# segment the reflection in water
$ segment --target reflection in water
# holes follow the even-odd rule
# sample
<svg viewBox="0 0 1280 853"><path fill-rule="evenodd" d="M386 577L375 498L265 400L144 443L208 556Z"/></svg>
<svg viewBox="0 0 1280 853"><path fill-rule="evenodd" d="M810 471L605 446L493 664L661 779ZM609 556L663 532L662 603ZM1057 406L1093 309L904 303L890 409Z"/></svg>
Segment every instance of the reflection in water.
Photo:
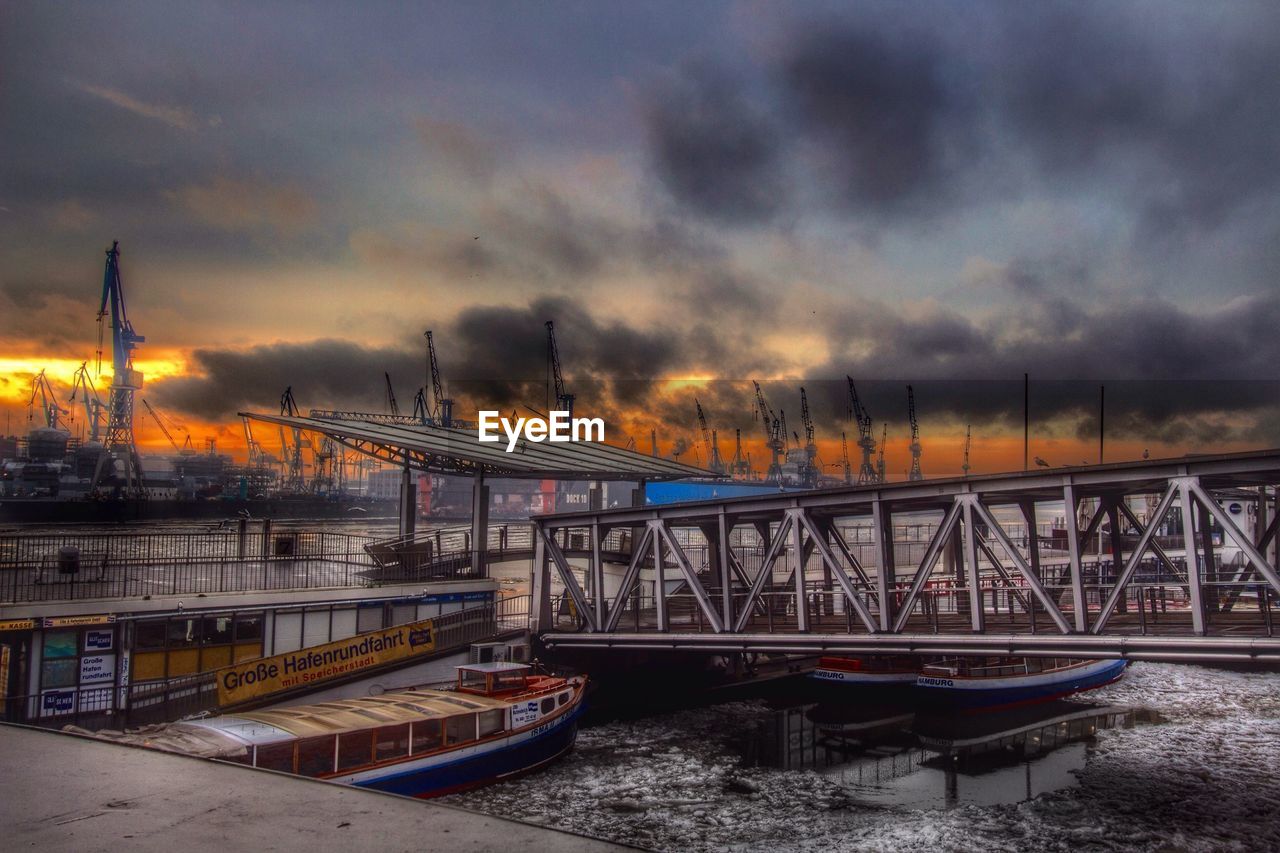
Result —
<svg viewBox="0 0 1280 853"><path fill-rule="evenodd" d="M905 705L850 705L821 703L778 709L742 743L742 757L748 766L814 771L841 784L861 801L914 808L951 808L961 804L990 805L1025 801L1047 792L1076 785L1075 772L1084 766L1089 741L1101 730L1131 726L1148 718L1139 709L1059 701L1026 708L974 716L930 716Z"/></svg>

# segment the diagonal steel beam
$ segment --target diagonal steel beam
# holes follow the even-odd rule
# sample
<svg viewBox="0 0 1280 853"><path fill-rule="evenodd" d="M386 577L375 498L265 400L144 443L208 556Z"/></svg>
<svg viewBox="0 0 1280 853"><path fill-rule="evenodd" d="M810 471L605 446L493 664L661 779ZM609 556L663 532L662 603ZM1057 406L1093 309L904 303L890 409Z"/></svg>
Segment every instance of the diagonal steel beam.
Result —
<svg viewBox="0 0 1280 853"><path fill-rule="evenodd" d="M734 632L739 633L743 631L751 616L753 603L757 600L766 581L771 577L774 565L781 551L786 546L786 535L792 522L790 516L784 516L778 531L773 537L769 548L765 554L760 570L753 582L734 624Z"/></svg>
<svg viewBox="0 0 1280 853"><path fill-rule="evenodd" d="M822 527L831 535L827 539L833 540L862 584L869 590L873 590L875 586L858 559L833 524L829 522Z"/></svg>
<svg viewBox="0 0 1280 853"><path fill-rule="evenodd" d="M1188 480L1188 487L1219 523L1230 538L1235 542L1258 573L1275 589L1280 593L1280 576L1264 557L1261 549L1253 545L1233 521L1204 490L1197 480Z"/></svg>
<svg viewBox="0 0 1280 853"><path fill-rule="evenodd" d="M1145 552L1159 525L1163 520L1179 491L1179 482L1172 479L1153 513L1151 521L1141 535L1123 570L1118 576L1110 594L1102 606L1090 632L1096 635L1101 633L1137 569Z"/></svg>
<svg viewBox="0 0 1280 853"><path fill-rule="evenodd" d="M798 510L794 513L808 533L820 557L832 571L846 598L853 607L869 633L876 633L877 629L874 621L867 607L857 593L850 578L839 563L825 536L819 533L818 528L803 510Z"/></svg>
<svg viewBox="0 0 1280 853"><path fill-rule="evenodd" d="M982 633L985 628L985 616L977 551L978 536L974 519L973 505L976 501L976 495L967 494L960 497L963 512L964 542L964 557L965 571L969 593L971 624L972 630L976 633Z"/></svg>
<svg viewBox="0 0 1280 853"><path fill-rule="evenodd" d="M656 614L659 632L669 632L669 616L666 596L664 543L660 529L662 521L649 521L649 527L652 532L653 546L653 566L655 574L654 591Z"/></svg>
<svg viewBox="0 0 1280 853"><path fill-rule="evenodd" d="M622 615L626 600L638 578L641 567L652 540L652 531L647 525L640 539L633 548L631 559L627 569L624 573L619 590L607 615L605 622L605 632L611 632L615 631Z"/></svg>
<svg viewBox="0 0 1280 853"><path fill-rule="evenodd" d="M1005 531L996 521L986 506L976 499L972 501L974 508L987 524L1036 597L1041 603L1060 630L1064 634L1072 632L1070 624L1058 607L1057 603L1044 587L1031 566L1016 548Z"/></svg>
<svg viewBox="0 0 1280 853"><path fill-rule="evenodd" d="M556 566L561 579L574 602L583 621L594 630L596 625L594 609L588 601L559 545L544 528L541 532L546 544L546 551Z"/></svg>
<svg viewBox="0 0 1280 853"><path fill-rule="evenodd" d="M682 548L676 541L664 522L657 521L657 528L681 571L700 608L706 616L715 633L723 633L724 624L720 616Z"/></svg>
<svg viewBox="0 0 1280 853"><path fill-rule="evenodd" d="M1012 577L1004 567L1002 563L990 546L984 539L978 538L977 543L978 548L991 564L1006 586L1022 607L1024 612L1030 612L1030 603L1028 599L1014 582Z"/></svg>
<svg viewBox="0 0 1280 853"><path fill-rule="evenodd" d="M894 633L901 633L906 625L917 598L925 585L941 553L942 549L948 541L960 515L961 505L956 500L946 511L927 549L924 557L915 574L911 586L900 607L892 628Z"/></svg>
<svg viewBox="0 0 1280 853"><path fill-rule="evenodd" d="M1077 632L1084 632L1088 630L1087 602L1083 582L1083 563L1081 557L1081 538L1077 523L1077 504L1073 486L1067 483L1063 489L1068 555L1068 569L1070 576L1074 622L1074 627Z"/></svg>
<svg viewBox="0 0 1280 853"><path fill-rule="evenodd" d="M1185 572L1180 570L1155 539L1150 544L1151 551L1168 566L1171 572L1175 575L1181 576L1183 580L1188 580ZM1124 500L1116 502L1116 507L1130 525L1137 531L1141 531L1142 527L1140 522Z"/></svg>

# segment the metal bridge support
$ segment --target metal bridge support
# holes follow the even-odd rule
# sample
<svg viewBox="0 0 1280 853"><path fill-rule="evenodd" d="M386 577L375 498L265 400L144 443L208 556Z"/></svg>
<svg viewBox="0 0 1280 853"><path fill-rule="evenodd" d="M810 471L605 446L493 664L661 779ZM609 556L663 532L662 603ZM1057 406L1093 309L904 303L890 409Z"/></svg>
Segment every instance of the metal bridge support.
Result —
<svg viewBox="0 0 1280 853"><path fill-rule="evenodd" d="M399 533L402 538L411 537L416 533L417 502L417 492L408 456L406 453L401 478L399 501Z"/></svg>

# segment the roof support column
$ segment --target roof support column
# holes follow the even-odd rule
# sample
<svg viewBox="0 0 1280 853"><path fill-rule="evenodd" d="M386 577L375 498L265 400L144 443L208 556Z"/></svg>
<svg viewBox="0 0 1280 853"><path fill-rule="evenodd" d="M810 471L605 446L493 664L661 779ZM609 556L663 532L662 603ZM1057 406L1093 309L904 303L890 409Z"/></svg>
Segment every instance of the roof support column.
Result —
<svg viewBox="0 0 1280 853"><path fill-rule="evenodd" d="M484 482L483 470L477 468L473 483L471 515L471 565L473 574L482 577L486 576L486 568L485 561L487 549L489 493L489 488Z"/></svg>
<svg viewBox="0 0 1280 853"><path fill-rule="evenodd" d="M404 461L401 480L399 500L399 533L401 537L412 537L416 532L417 501L416 486L413 480L413 473L410 467L410 458L407 450L404 454Z"/></svg>

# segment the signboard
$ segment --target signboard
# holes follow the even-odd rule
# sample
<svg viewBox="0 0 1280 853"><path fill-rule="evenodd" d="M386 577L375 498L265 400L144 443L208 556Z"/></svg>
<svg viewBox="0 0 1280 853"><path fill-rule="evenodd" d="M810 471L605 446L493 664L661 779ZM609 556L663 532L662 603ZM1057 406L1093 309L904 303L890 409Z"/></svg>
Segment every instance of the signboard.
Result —
<svg viewBox="0 0 1280 853"><path fill-rule="evenodd" d="M512 728L516 728L536 721L539 715L539 704L537 700L533 700L520 703L512 706Z"/></svg>
<svg viewBox="0 0 1280 853"><path fill-rule="evenodd" d="M472 592L440 593L426 595L417 599L420 604L427 604L456 603L461 602L490 601L495 593L491 591Z"/></svg>
<svg viewBox="0 0 1280 853"><path fill-rule="evenodd" d="M41 696L40 716L44 717L72 713L75 709L76 689L67 690L52 690L44 691Z"/></svg>
<svg viewBox="0 0 1280 853"><path fill-rule="evenodd" d="M81 685L108 683L114 681L115 661L116 657L113 653L107 655L85 656L80 659L80 673L79 680Z"/></svg>
<svg viewBox="0 0 1280 853"><path fill-rule="evenodd" d="M29 618L25 619L12 619L0 620L0 631L17 631L34 629L36 623L34 619Z"/></svg>
<svg viewBox="0 0 1280 853"><path fill-rule="evenodd" d="M113 647L114 634L114 630L90 630L85 632L85 636L84 645L86 652L110 651Z"/></svg>
<svg viewBox="0 0 1280 853"><path fill-rule="evenodd" d="M435 650L434 620L424 620L236 665L216 670L219 706L226 706L300 687L320 683L392 662L430 653Z"/></svg>
<svg viewBox="0 0 1280 853"><path fill-rule="evenodd" d="M43 628L75 627L93 625L113 624L116 620L115 614L98 614L96 615L84 615L53 617L46 617L43 621Z"/></svg>

